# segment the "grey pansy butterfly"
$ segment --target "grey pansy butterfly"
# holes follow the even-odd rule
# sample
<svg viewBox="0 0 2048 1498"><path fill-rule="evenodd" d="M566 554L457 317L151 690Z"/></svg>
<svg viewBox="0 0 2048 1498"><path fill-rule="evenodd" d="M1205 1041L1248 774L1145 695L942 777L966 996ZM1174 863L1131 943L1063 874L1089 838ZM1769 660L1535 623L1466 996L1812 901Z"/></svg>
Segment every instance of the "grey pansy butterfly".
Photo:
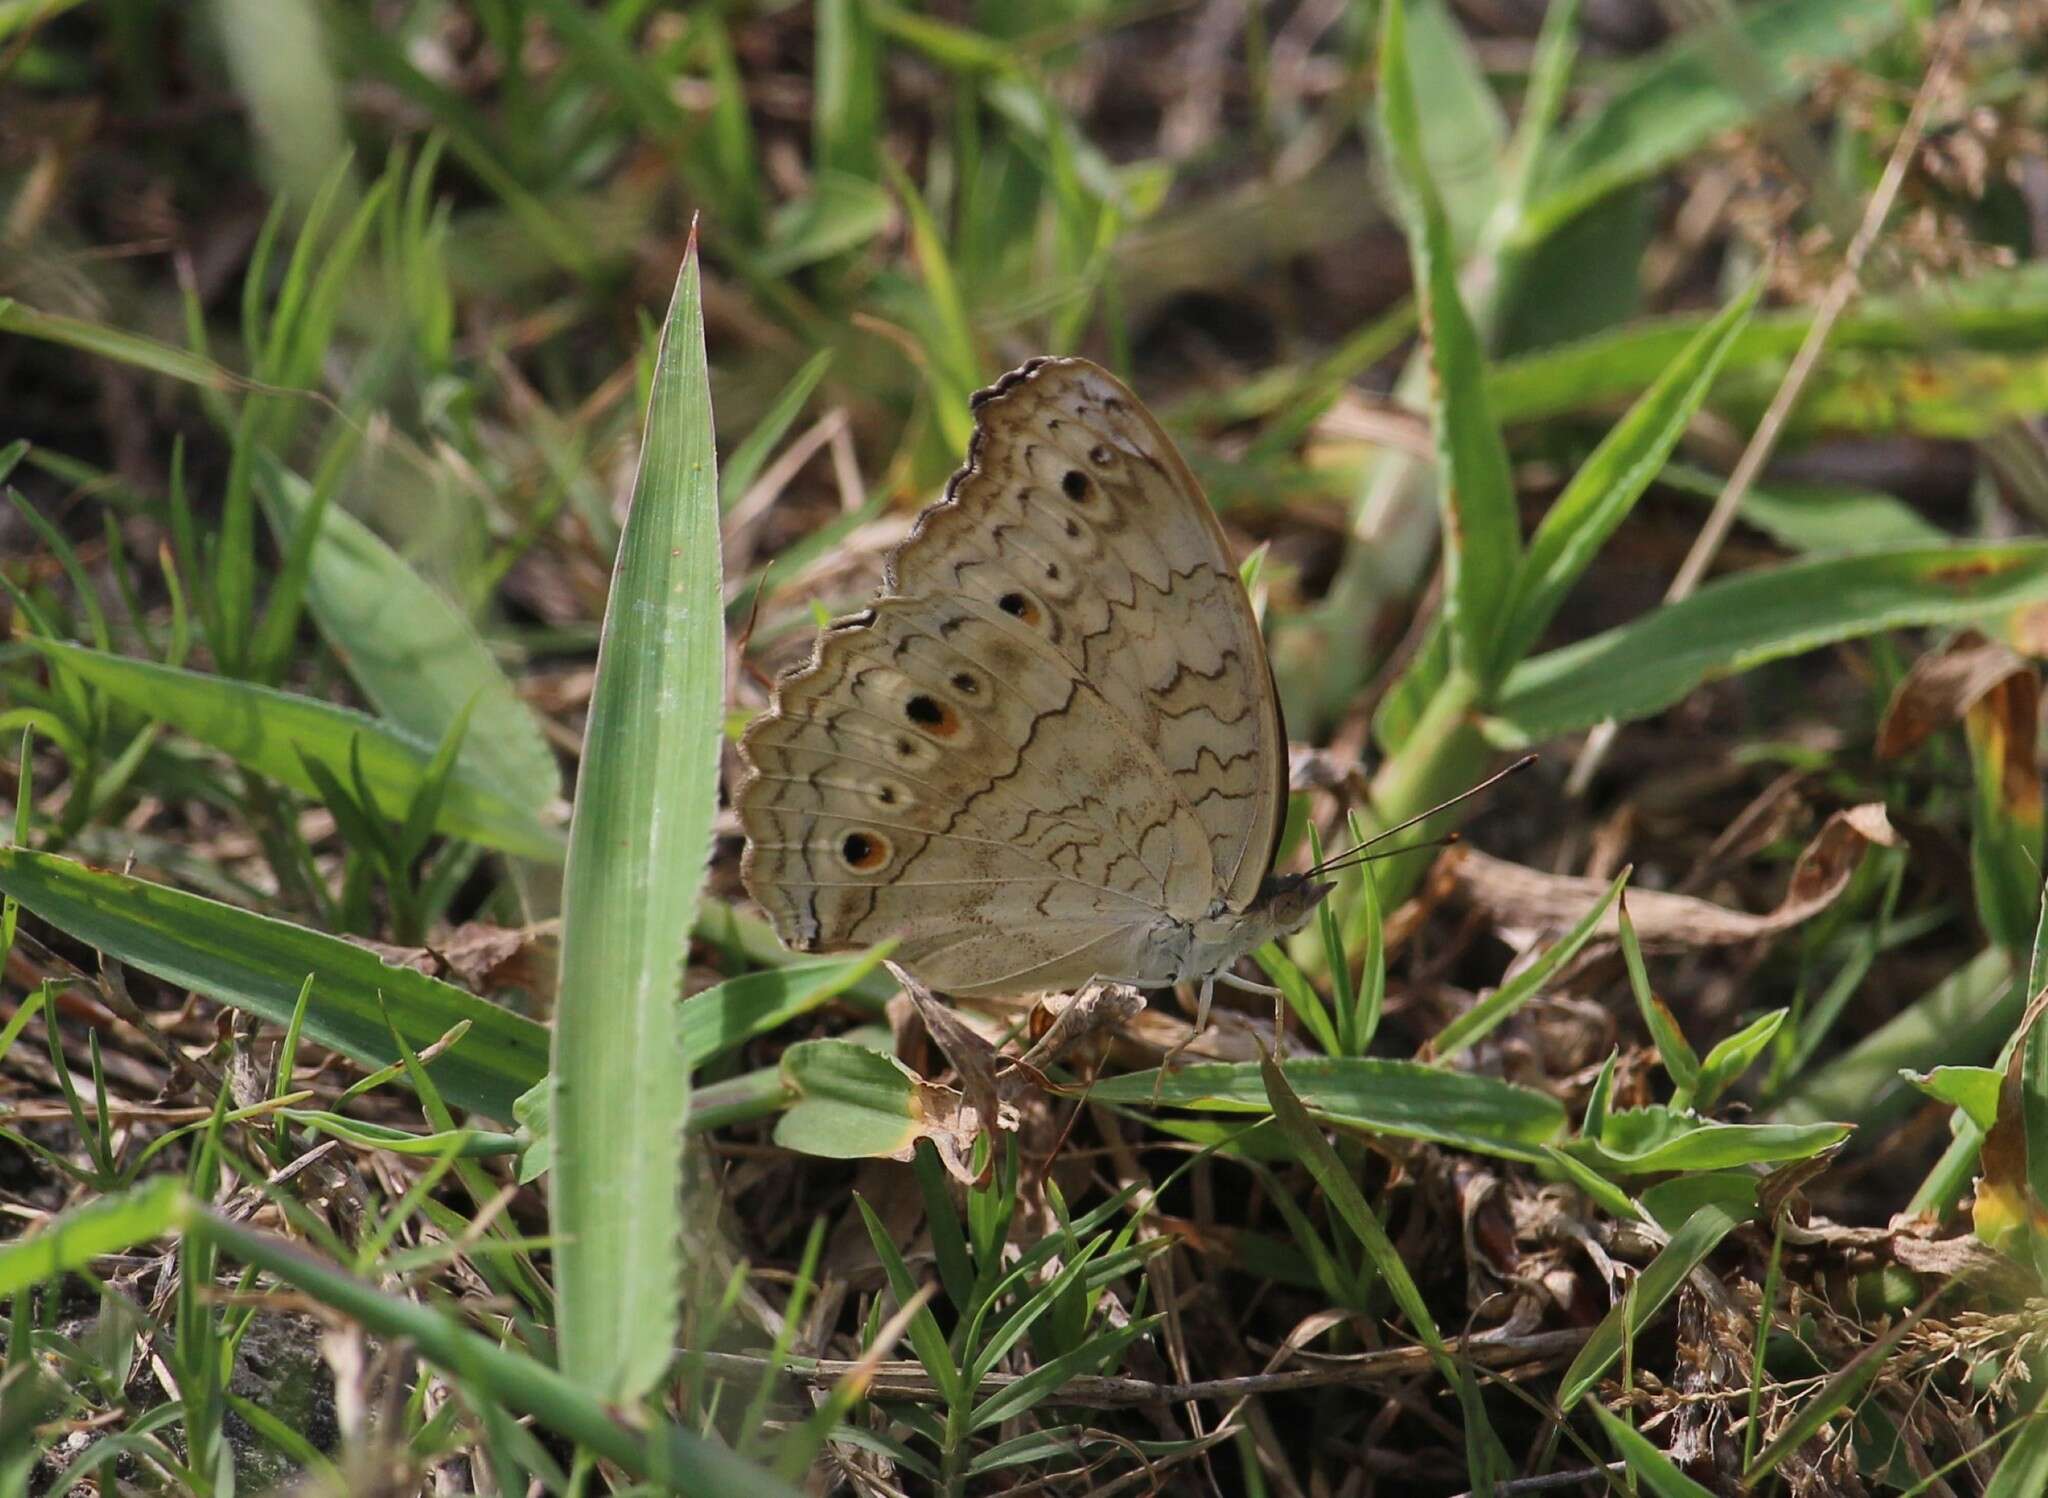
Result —
<svg viewBox="0 0 2048 1498"><path fill-rule="evenodd" d="M1171 440L1122 382L1082 358L1034 359L976 396L968 461L888 563L883 589L870 608L826 626L810 661L779 681L773 708L750 727L740 749L749 771L735 797L748 840L742 878L792 950L830 953L896 937L895 961L933 990L969 998L1071 990L1097 978L1148 988L1199 980L1204 1006L1216 981L1271 992L1228 971L1250 950L1303 924L1330 884L1271 871L1286 805L1286 742L1263 639L1217 520Z"/></svg>

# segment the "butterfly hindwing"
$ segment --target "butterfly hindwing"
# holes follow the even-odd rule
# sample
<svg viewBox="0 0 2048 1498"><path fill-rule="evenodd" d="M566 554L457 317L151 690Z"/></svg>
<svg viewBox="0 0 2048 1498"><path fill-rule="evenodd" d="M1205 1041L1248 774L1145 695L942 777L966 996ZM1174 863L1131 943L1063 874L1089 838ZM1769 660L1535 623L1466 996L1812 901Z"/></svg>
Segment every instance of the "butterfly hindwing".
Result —
<svg viewBox="0 0 2048 1498"><path fill-rule="evenodd" d="M774 710L751 727L741 749L752 772L735 797L750 844L742 872L786 943L803 950L834 950L896 937L896 959L933 988L958 994L1040 991L1145 970L1149 932L1248 903L1265 874L1281 807L1275 772L1285 752L1261 639L1214 518L1173 446L1123 385L1084 360L1028 364L979 397L969 462L891 560L884 591L871 609L826 630L811 661L779 683Z"/></svg>

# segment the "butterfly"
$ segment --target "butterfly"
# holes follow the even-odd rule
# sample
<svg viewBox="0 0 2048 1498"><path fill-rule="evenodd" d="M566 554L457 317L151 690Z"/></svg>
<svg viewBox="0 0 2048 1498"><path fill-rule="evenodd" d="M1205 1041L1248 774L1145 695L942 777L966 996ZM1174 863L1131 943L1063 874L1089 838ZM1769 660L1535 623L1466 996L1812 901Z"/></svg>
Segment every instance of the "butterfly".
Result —
<svg viewBox="0 0 2048 1498"><path fill-rule="evenodd" d="M747 838L742 878L787 947L803 953L848 950L895 938L894 960L930 989L965 999L1069 991L1096 980L1148 987L1199 982L1203 1017L1216 982L1271 994L1230 969L1258 946L1299 929L1333 886L1310 875L1273 872L1287 805L1287 738L1259 623L1212 509L1171 440L1124 383L1084 358L1035 358L976 395L968 460L887 563L882 591L868 608L824 626L811 659L778 681L772 706L743 736L736 806Z"/></svg>

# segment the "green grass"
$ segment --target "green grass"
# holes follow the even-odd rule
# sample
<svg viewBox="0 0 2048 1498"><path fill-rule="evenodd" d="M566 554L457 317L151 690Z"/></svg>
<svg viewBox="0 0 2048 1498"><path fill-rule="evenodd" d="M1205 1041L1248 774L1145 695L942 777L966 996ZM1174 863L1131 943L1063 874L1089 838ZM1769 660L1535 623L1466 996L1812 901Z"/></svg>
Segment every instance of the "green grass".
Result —
<svg viewBox="0 0 2048 1498"><path fill-rule="evenodd" d="M1610 1491L1783 1493L1840 1462L1874 1491L2031 1493L2048 1463L2038 1309L2048 1292L2048 1120L2038 668L2048 509L2019 421L2041 409L2048 320L2014 143L2043 128L2038 41L1999 33L1958 54L1920 1L1764 0L1617 61L1558 3L1535 39L1480 35L1440 0L1348 7L1311 39L1301 10L1251 7L1219 53L1212 18L1118 4L650 8L540 0L359 6L0 2L0 154L1 719L17 810L0 862L0 1492L184 1493L469 1482L476 1491L760 1493L866 1474L904 1492L1343 1491L1369 1449L1380 1491L1463 1493L1608 1467ZM862 601L882 550L962 459L974 389L1030 354L1076 350L1118 369L1174 429L1246 551L1292 733L1334 771L1293 796L1283 868L1416 816L1531 747L1547 765L1424 825L1522 865L1522 903L1457 898L1423 852L1352 869L1306 931L1257 955L1284 998L1188 1039L1172 1000L1027 1070L1021 1009L983 1029L901 1016L881 951L802 961L781 950L738 890L727 742L824 613ZM1654 601L1813 322L1815 297L1929 74L1953 66L1905 198L1783 439L1712 579L1678 604ZM1789 930L1715 946L1652 893L1768 911L1791 879L1827 889ZM1832 810L1879 804L1904 837L1825 871L1805 845ZM1910 467L1927 437L1966 442L1967 494ZM1355 436L1366 391L1430 440L1383 447ZM1587 793L1563 773L1601 722L1621 734ZM1991 152L1981 193L1938 166Z"/></svg>

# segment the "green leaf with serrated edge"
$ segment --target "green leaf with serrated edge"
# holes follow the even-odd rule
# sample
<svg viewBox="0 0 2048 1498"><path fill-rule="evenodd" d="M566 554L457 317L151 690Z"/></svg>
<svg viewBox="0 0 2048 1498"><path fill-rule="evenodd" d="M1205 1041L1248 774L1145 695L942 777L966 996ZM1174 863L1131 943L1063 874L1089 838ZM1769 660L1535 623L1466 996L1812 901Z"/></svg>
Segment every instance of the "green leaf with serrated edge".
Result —
<svg viewBox="0 0 2048 1498"><path fill-rule="evenodd" d="M1564 1127L1563 1107L1547 1095L1488 1078L1408 1061L1354 1057L1286 1061L1281 1068L1303 1103L1333 1125L1425 1140L1527 1160ZM1097 1101L1168 1106L1220 1112L1265 1112L1270 1108L1258 1063L1187 1064L1165 1072L1132 1073L1095 1083L1088 1096Z"/></svg>
<svg viewBox="0 0 2048 1498"><path fill-rule="evenodd" d="M1634 1281L1631 1295L1609 1311L1565 1371L1558 1396L1558 1407L1568 1412L1594 1385L1619 1356L1625 1340L1631 1339L1650 1323L1695 1268L1743 1218L1718 1204L1702 1207L1689 1219Z"/></svg>
<svg viewBox="0 0 2048 1498"><path fill-rule="evenodd" d="M379 1000L388 1008L391 1021L416 1048L430 1045L464 1020L472 1026L464 1041L432 1063L434 1077L451 1103L506 1121L518 1096L546 1073L547 1032L539 1025L408 967L394 966L353 942L132 877L93 870L52 855L0 848L0 889L53 927L123 963L284 1026L292 1022L307 973L316 975L301 1029L305 1037L371 1067L397 1060Z"/></svg>
<svg viewBox="0 0 2048 1498"><path fill-rule="evenodd" d="M722 563L713 420L694 232L685 253L658 347L631 506L617 552L599 648L564 874L559 988L554 1025L552 1122L555 1142L550 1195L562 1370L582 1387L607 1398L634 1401L654 1386L674 1354L682 1150L690 1077L674 1012L687 942L707 870L718 797L725 682Z"/></svg>
<svg viewBox="0 0 2048 1498"><path fill-rule="evenodd" d="M104 653L54 640L33 639L57 669L70 672L129 707L222 751L241 765L312 796L322 793L304 766L312 758L338 777L348 777L352 752L359 755L378 810L391 821L401 821L432 762L436 745L417 739L396 726L346 708L244 682ZM439 810L440 831L534 859L556 861L563 855L560 835L493 783L458 764Z"/></svg>
<svg viewBox="0 0 2048 1498"><path fill-rule="evenodd" d="M1703 683L1841 641L1891 629L1964 622L2048 599L2048 542L1910 548L1798 561L1713 582L1679 603L1662 606L1633 622L1521 663L1509 673L1494 704L1499 728L1520 741L1533 742L1613 717L1626 722L1662 710Z"/></svg>

